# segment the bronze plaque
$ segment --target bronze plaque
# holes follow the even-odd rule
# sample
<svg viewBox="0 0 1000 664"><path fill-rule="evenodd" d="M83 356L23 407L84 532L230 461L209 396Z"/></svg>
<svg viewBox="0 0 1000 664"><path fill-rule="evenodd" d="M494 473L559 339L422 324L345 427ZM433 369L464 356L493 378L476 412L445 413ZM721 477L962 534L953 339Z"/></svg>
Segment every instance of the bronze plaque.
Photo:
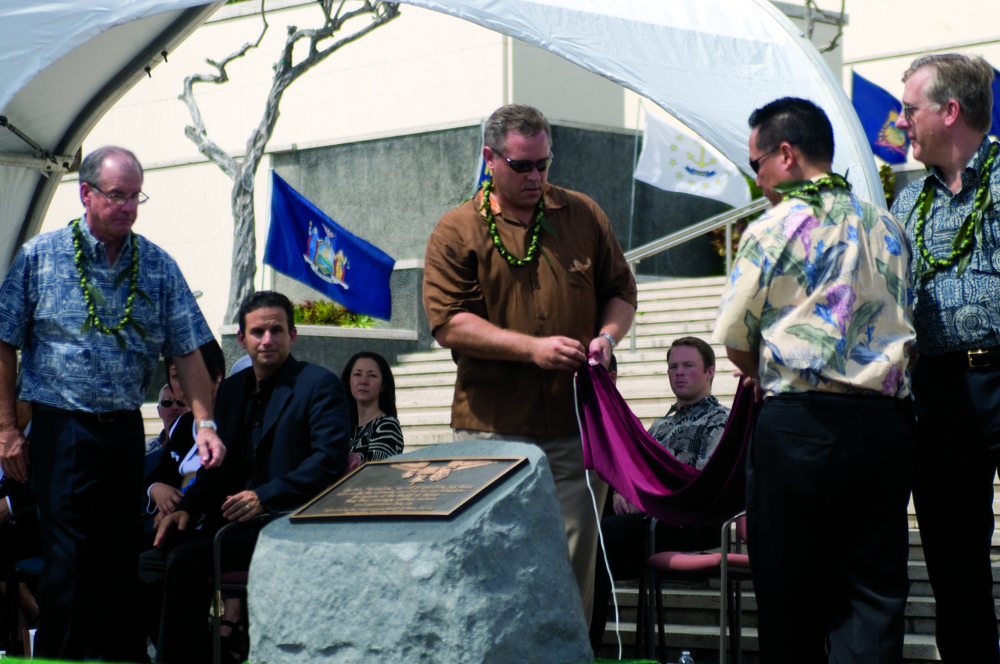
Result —
<svg viewBox="0 0 1000 664"><path fill-rule="evenodd" d="M526 457L464 457L435 459L389 460L365 463L291 515L291 521L367 517L449 517L526 461Z"/></svg>

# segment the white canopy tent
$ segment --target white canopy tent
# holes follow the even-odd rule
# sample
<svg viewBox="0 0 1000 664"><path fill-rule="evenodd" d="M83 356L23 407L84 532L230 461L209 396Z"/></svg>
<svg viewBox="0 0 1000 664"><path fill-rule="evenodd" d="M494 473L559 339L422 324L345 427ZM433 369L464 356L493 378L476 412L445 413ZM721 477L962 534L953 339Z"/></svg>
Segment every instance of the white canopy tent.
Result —
<svg viewBox="0 0 1000 664"><path fill-rule="evenodd" d="M63 173L72 168L84 139L98 121L126 91L173 52L175 48L224 2L203 0L10 0L0 3L0 201L0 276L23 241L37 233Z"/></svg>
<svg viewBox="0 0 1000 664"><path fill-rule="evenodd" d="M663 0L403 0L408 3L459 17L541 47L649 98L706 139L739 166L748 162L746 118L753 109L783 95L811 98L831 115L837 147L834 169L847 174L859 195L881 204L881 188L874 160L854 111L838 81L806 38L768 0L713 0L709 2ZM111 106L224 3L218 0L13 0L0 3L0 204L0 275L24 240L37 233L62 174L72 167L84 138Z"/></svg>
<svg viewBox="0 0 1000 664"><path fill-rule="evenodd" d="M826 111L833 125L836 143L834 170L847 176L858 195L884 207L884 198L875 162L859 121L841 85L812 44L790 20L766 0L625 0L402 0L407 3L455 16L538 46L647 97L707 140L737 165L748 172L748 117L753 110L779 97L792 96L810 99Z"/></svg>

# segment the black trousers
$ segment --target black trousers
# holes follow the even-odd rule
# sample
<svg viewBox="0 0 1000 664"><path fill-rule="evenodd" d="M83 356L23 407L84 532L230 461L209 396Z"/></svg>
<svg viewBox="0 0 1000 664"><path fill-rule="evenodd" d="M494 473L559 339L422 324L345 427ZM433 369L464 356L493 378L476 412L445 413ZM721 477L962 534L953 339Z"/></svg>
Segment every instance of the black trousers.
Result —
<svg viewBox="0 0 1000 664"><path fill-rule="evenodd" d="M914 499L927 568L935 597L937 646L944 664L1000 664L990 556L994 524L993 501L993 480L1000 458L1000 364L970 370L966 352L934 358L921 356L912 376L917 415L917 448Z"/></svg>
<svg viewBox="0 0 1000 664"><path fill-rule="evenodd" d="M636 580L643 574L648 557L646 539L651 519L642 513L616 515L612 513L601 518L601 528L609 565L615 580ZM657 552L673 550L686 551L700 551L720 547L720 526L703 526L681 527L657 523L655 547ZM590 629L591 644L596 655L602 646L607 623L612 586L602 554L598 551L595 575L595 589L593 617Z"/></svg>
<svg viewBox="0 0 1000 664"><path fill-rule="evenodd" d="M908 591L907 567L908 545L907 506L911 482L912 433L908 402L886 397L854 397L812 392L767 398L753 433L748 460L747 527L753 581L758 608L758 631L761 660L767 664L858 663L898 663L902 661L905 604Z"/></svg>
<svg viewBox="0 0 1000 664"><path fill-rule="evenodd" d="M206 664L212 661L211 635L208 626L212 587L214 530L176 533L159 549L151 549L140 556L139 573L144 618L150 638L156 645L156 662L175 664ZM222 571L245 570L249 567L259 530L251 528L225 537L222 549Z"/></svg>
<svg viewBox="0 0 1000 664"><path fill-rule="evenodd" d="M31 485L37 504L44 560L38 598L42 619L35 643L35 657L72 660L140 661L146 644L137 642L134 604L139 524L134 498L141 489L144 449L143 423L140 411L124 414L116 421L103 422L92 416L36 408L29 439Z"/></svg>

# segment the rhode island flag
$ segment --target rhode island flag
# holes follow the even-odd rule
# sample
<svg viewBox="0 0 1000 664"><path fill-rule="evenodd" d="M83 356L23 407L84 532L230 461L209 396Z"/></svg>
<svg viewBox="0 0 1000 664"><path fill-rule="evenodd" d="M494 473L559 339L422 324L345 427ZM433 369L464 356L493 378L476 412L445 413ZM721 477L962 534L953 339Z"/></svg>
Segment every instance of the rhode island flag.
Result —
<svg viewBox="0 0 1000 664"><path fill-rule="evenodd" d="M734 207L740 207L750 202L749 187L737 167L709 144L648 113L642 151L633 178L665 190L686 193L720 200Z"/></svg>
<svg viewBox="0 0 1000 664"><path fill-rule="evenodd" d="M279 272L309 286L354 312L386 320L390 320L391 310L390 279L395 261L379 248L347 232L272 171L270 223L263 261Z"/></svg>

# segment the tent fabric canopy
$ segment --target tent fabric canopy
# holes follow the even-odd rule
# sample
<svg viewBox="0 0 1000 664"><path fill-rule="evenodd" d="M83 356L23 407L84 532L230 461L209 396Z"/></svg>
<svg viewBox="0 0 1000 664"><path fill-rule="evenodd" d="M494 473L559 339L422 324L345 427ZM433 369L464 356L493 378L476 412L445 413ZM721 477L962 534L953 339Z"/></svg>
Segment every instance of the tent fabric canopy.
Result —
<svg viewBox="0 0 1000 664"><path fill-rule="evenodd" d="M622 3L603 0L401 0L406 3L453 15L545 49L650 99L708 141L734 163L747 171L749 130L746 121L752 111L781 96L809 98L827 112L833 125L836 145L834 170L847 176L859 196L884 207L885 203L875 162L861 126L840 82L808 40L769 0L714 0L710 2L686 2L662 0L631 0Z"/></svg>
<svg viewBox="0 0 1000 664"><path fill-rule="evenodd" d="M0 127L0 228L0 273L5 273L10 261L22 242L37 232L59 182L93 126L127 90L163 60L162 51L170 52L224 3L217 0L27 0L0 2L0 116L55 159L44 159L37 149L4 127Z"/></svg>

